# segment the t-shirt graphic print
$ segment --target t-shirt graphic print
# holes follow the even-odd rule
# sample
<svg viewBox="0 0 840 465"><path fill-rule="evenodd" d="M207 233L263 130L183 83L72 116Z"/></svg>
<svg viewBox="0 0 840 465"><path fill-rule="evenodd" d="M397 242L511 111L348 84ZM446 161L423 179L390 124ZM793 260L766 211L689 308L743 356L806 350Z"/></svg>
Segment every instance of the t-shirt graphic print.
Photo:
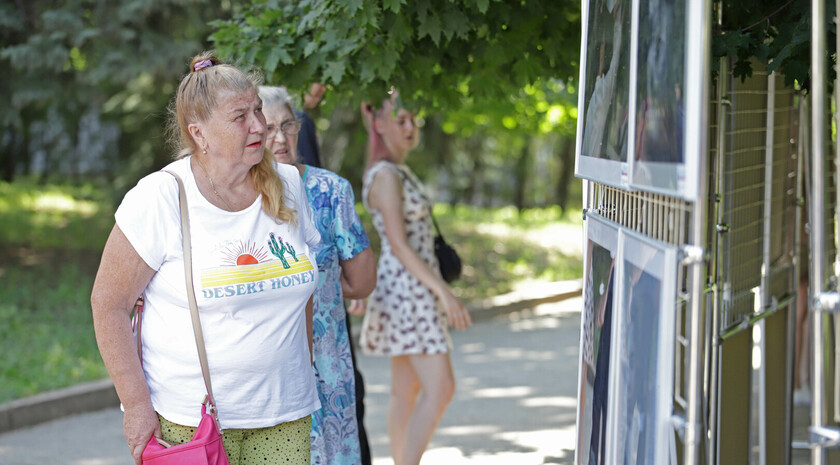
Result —
<svg viewBox="0 0 840 465"><path fill-rule="evenodd" d="M306 254L296 250L292 244L270 231L266 246L239 242L226 248L223 253L223 263L220 267L204 269L200 272L201 293L205 299L215 299L253 294L273 290L298 286L315 282L317 270L312 261Z"/></svg>

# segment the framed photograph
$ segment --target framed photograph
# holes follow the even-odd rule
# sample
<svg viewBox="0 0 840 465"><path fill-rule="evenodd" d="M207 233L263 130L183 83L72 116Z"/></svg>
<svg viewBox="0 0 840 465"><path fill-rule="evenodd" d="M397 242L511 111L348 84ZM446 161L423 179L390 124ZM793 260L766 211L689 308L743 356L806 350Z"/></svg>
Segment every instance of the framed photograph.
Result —
<svg viewBox="0 0 840 465"><path fill-rule="evenodd" d="M634 2L631 61L630 106L633 116L630 122L630 188L679 197L692 201L696 200L699 181L697 173L702 149L697 142L701 140L701 111L702 85L704 37L702 25L688 20L695 8L702 8L702 0L657 0Z"/></svg>
<svg viewBox="0 0 840 465"><path fill-rule="evenodd" d="M622 229L619 235L619 257L616 275L618 293L614 319L613 342L611 357L609 426L606 462L601 463L666 464L670 462L670 435L674 435L671 420L673 397L673 387L676 297L678 268L677 251L674 247Z"/></svg>
<svg viewBox="0 0 840 465"><path fill-rule="evenodd" d="M576 144L576 176L604 184L626 188L629 181L628 152L628 134L630 111L630 94L631 20L633 9L631 0L582 0L582 13L581 70L579 88L577 140Z"/></svg>
<svg viewBox="0 0 840 465"><path fill-rule="evenodd" d="M618 246L618 226L593 213L588 213L585 220L586 248L584 256L584 303L581 319L577 425L577 439L575 464L583 465L607 463L605 457L610 368L610 355L616 286L615 269Z"/></svg>

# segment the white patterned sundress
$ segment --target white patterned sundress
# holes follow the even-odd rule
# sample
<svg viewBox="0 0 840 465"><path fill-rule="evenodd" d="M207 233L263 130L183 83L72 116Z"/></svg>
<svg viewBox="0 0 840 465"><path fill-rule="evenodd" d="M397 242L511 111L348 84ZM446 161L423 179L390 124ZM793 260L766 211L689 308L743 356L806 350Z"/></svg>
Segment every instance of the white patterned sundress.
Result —
<svg viewBox="0 0 840 465"><path fill-rule="evenodd" d="M369 206L368 199L371 183L376 173L383 169L391 169L399 175L402 185L402 205L407 243L428 265L435 273L439 273L437 260L434 251L434 241L429 204L420 189L421 183L407 166L382 161L373 165L365 174L363 182L363 202L381 239L381 251L377 269L377 285L369 300L361 334L360 345L365 354L391 356L411 354L435 354L448 352L451 346L446 317L432 291L411 274L393 254L385 232L384 221L380 212Z"/></svg>

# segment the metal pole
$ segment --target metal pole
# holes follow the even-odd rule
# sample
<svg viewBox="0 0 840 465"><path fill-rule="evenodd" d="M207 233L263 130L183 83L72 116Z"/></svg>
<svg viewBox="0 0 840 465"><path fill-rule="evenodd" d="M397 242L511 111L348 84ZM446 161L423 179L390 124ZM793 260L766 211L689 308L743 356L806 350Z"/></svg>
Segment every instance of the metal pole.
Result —
<svg viewBox="0 0 840 465"><path fill-rule="evenodd" d="M720 304L718 284L722 282L721 273L721 232L716 232L713 238L714 243L713 247L714 259L712 263L712 274L715 284L713 299L711 320L710 361L709 425L711 432L707 454L710 463L717 463L718 452L717 447L719 430L718 425L720 386L719 388ZM717 85L717 144L715 168L716 191L715 216L717 224L723 224L723 194L725 190L724 179L724 163L726 148L726 133L728 125L728 114L730 107L728 100L728 86L729 82L728 59L721 57Z"/></svg>
<svg viewBox="0 0 840 465"><path fill-rule="evenodd" d="M711 0L689 2L687 16L694 19L688 22L688 37L700 37L702 46L689 49L687 63L699 63L699 69L686 68L686 88L697 90L686 95L686 150L696 150L695 159L686 154L685 159L699 160L697 176L697 197L692 210L690 238L691 245L705 249L706 243L708 176L708 105L710 92ZM706 264L704 260L699 260L689 265L690 314L689 321L690 346L688 361L686 428L684 458L684 465L699 464L703 438L706 431L702 408L703 403L704 353L705 294ZM689 120L690 113L698 116ZM689 127L690 120L693 127Z"/></svg>
<svg viewBox="0 0 840 465"><path fill-rule="evenodd" d="M825 83L826 69L824 53L826 49L825 30L825 8L823 0L812 0L811 33L811 129L811 172L810 209L809 213L811 258L810 279L810 297L818 296L823 291L824 271L824 242L825 230L824 205L824 184L825 118ZM812 337L811 368L812 377L811 384L812 393L811 420L812 427L820 428L826 424L825 396L824 388L823 317L809 298L809 307L811 314ZM826 464L826 451L818 444L812 444L812 465L822 465Z"/></svg>
<svg viewBox="0 0 840 465"><path fill-rule="evenodd" d="M760 291L760 307L759 312L765 313L771 305L770 285L771 267L771 227L773 183L773 174L775 122L775 73L770 73L767 78L767 102L765 144L765 159L763 236L763 249L762 272ZM753 331L753 335L758 331L761 336L758 346L761 356L761 363L758 369L757 377L759 386L757 403L758 413L758 425L759 465L766 465L767 461L766 423L767 419L766 410L766 335L764 320L762 320Z"/></svg>
<svg viewBox="0 0 840 465"><path fill-rule="evenodd" d="M840 386L840 346L836 341L837 334L840 334L840 318L834 317L835 331L835 338L833 339L835 356L834 410L834 422L840 421L840 389L837 388ZM840 189L836 189L835 195L834 222L834 236L833 241L835 253L831 271L832 276L836 276L840 267L840 249L837 242L838 236L838 231L840 231ZM838 84L840 81L836 76L834 84L835 109L834 120L837 126L835 127L840 127L840 119L838 119L838 112L840 112L840 92L838 92ZM840 161L840 143L835 143L835 170L834 175L836 187L840 181ZM836 45L840 45L840 37L835 34L836 38ZM835 29L837 22L837 13L839 10L835 9ZM840 8L840 0L835 0L835 6ZM835 72L839 66L835 65Z"/></svg>
<svg viewBox="0 0 840 465"><path fill-rule="evenodd" d="M793 408L792 395L794 391L795 379L797 375L795 357L797 334L797 319L800 275L801 267L807 265L800 262L802 209L803 189L803 165L805 140L808 136L805 128L807 108L803 101L804 95L800 92L796 97L797 104L795 108L797 125L796 143L795 196L793 244L792 303L787 305L788 309L786 338L788 346L786 357L786 382L785 409L786 413L785 434L785 440L787 444L785 462L788 465L792 464L793 430Z"/></svg>

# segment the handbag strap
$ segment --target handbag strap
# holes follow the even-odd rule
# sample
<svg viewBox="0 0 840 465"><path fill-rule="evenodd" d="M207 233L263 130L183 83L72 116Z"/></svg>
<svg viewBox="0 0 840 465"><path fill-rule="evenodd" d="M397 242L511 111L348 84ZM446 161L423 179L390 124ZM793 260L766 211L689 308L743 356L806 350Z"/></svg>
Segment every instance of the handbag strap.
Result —
<svg viewBox="0 0 840 465"><path fill-rule="evenodd" d="M433 213L433 205L430 200L425 194L424 190L422 188L412 177L412 176L397 167L397 170L401 178L406 179L411 184L415 187L428 206L430 215L436 234L442 238L441 232Z"/></svg>
<svg viewBox="0 0 840 465"><path fill-rule="evenodd" d="M207 394L203 403L209 404L209 409L221 433L221 428L218 418L215 400L213 394L209 368L195 293L193 281L191 250L191 240L189 218L186 192L182 180L176 173L166 170L162 170L174 177L178 184L181 224L185 279L190 310L193 330L204 382ZM138 300L138 305L135 306L135 323L137 330L137 338L138 352L142 365L142 355L140 333L142 320L139 316L143 309L143 303Z"/></svg>

